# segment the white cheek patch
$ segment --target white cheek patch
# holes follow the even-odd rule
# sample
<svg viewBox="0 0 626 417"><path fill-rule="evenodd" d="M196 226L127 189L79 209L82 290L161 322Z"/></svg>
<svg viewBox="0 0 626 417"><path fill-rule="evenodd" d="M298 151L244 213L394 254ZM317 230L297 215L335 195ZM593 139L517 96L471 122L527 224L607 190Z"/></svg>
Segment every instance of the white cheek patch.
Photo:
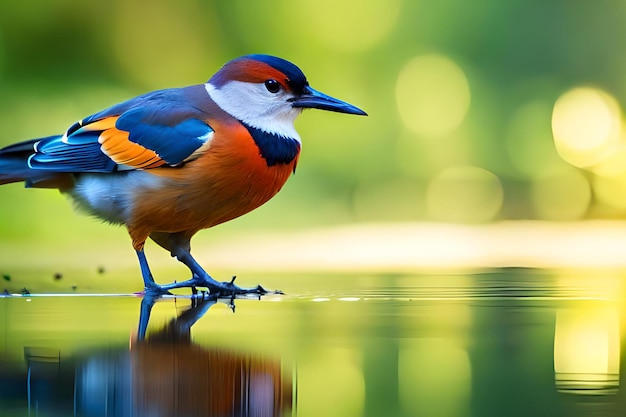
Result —
<svg viewBox="0 0 626 417"><path fill-rule="evenodd" d="M236 81L230 81L218 89L210 83L205 83L205 88L211 99L226 112L248 125L266 132L301 142L300 137L292 124L297 117L303 109L292 107L283 94L271 94L266 91L264 84L259 84Z"/></svg>

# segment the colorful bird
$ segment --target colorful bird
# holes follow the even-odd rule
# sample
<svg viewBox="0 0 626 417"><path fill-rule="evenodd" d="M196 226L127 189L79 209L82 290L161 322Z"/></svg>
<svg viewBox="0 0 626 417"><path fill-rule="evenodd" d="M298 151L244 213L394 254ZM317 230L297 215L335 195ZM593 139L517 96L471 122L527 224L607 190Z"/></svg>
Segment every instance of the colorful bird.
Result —
<svg viewBox="0 0 626 417"><path fill-rule="evenodd" d="M56 188L73 198L79 208L109 223L126 225L138 257L146 294L162 294L179 287L204 287L217 296L266 292L261 286L246 289L229 282L220 282L212 278L190 254L190 240L198 231L236 218L262 205L276 194L295 170L301 148L301 140L292 123L305 107L359 115L367 114L354 106L313 89L300 69L284 59L266 55L247 55L228 62L204 84L156 91L139 96L87 117L69 127L64 134L20 142L0 149L0 184L24 181L27 187ZM144 251L144 244L149 237L192 271L189 280L160 285L154 281Z"/></svg>

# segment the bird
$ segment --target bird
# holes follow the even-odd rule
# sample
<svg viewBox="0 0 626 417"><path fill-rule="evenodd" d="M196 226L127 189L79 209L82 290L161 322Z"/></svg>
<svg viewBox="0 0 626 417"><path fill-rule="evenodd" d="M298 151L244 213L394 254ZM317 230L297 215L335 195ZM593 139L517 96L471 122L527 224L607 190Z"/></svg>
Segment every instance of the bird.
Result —
<svg viewBox="0 0 626 417"><path fill-rule="evenodd" d="M114 105L72 124L64 133L15 143L0 149L0 184L24 182L26 188L55 188L72 199L79 210L109 223L126 227L139 263L145 294L156 295L168 294L174 288L206 288L209 294L220 297L268 293L262 286L243 288L231 281L217 281L191 255L191 239L196 233L239 217L259 207L273 197L295 171L303 142L292 123L305 108L367 116L366 112L353 105L325 94L311 87L302 70L290 61L272 55L250 54L227 61L206 83L153 91ZM155 281L143 248L149 238L190 269L191 278L160 284Z"/></svg>

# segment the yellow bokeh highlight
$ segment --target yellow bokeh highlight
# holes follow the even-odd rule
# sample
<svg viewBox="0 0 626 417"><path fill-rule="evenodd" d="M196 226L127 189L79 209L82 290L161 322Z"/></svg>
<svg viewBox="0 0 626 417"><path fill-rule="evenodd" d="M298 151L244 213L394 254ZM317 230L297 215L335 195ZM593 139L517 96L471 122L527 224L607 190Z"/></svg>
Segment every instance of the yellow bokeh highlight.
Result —
<svg viewBox="0 0 626 417"><path fill-rule="evenodd" d="M583 217L587 210L591 201L592 194L589 182L583 173L574 168L566 166L543 173L535 177L532 182L531 195L535 214L538 219L562 221L571 220L577 220Z"/></svg>
<svg viewBox="0 0 626 417"><path fill-rule="evenodd" d="M555 144L557 151L562 158L571 164L578 167L589 167L597 164L615 152L619 143L621 128L621 110L616 100L607 93L598 89L587 87L581 87L570 90L558 98L554 106L552 116L552 130Z"/></svg>
<svg viewBox="0 0 626 417"><path fill-rule="evenodd" d="M400 15L402 0L370 0L358 3L329 0L319 0L314 2L291 2L285 4L285 8L301 7L300 15L304 17L296 23L300 26L307 29L310 35L332 48L353 52L366 50L385 40L395 27Z"/></svg>
<svg viewBox="0 0 626 417"><path fill-rule="evenodd" d="M622 137L619 145L607 158L603 159L600 163L587 169L597 175L605 177L613 177L626 174L626 143Z"/></svg>
<svg viewBox="0 0 626 417"><path fill-rule="evenodd" d="M396 84L396 99L399 112L403 122L412 132L425 136L435 136L447 134L458 128L465 118L469 109L471 97L469 84L465 73L454 61L443 55L434 54L417 56L404 65L399 74Z"/></svg>
<svg viewBox="0 0 626 417"><path fill-rule="evenodd" d="M620 334L619 311L615 308L604 308L572 309L564 308L557 310L554 343L554 365L556 382L560 389L585 389L588 393L589 388L604 388L617 387L619 383L620 353Z"/></svg>
<svg viewBox="0 0 626 417"><path fill-rule="evenodd" d="M503 201L503 190L499 178L491 172L483 168L472 166L454 166L444 170L433 178L428 186L426 195L427 211L430 217L436 220L466 223L484 222L492 220L498 215Z"/></svg>
<svg viewBox="0 0 626 417"><path fill-rule="evenodd" d="M626 209L626 175L619 176L609 176L611 177L597 176L593 178L593 186L594 194L598 201L611 207L618 209Z"/></svg>

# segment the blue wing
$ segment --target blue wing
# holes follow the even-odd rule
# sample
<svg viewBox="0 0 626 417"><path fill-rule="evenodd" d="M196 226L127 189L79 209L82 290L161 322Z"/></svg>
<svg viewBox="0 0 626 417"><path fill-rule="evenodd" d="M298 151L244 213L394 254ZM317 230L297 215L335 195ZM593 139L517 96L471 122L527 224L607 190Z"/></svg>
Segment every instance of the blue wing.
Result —
<svg viewBox="0 0 626 417"><path fill-rule="evenodd" d="M177 166L193 158L198 150L210 140L213 130L205 121L207 115L191 104L185 89L172 89L153 92L130 100L90 116L72 125L65 134L42 139L34 145L35 152L29 159L29 164L32 169L60 172L111 172L119 170L140 169L148 169L163 166Z"/></svg>

